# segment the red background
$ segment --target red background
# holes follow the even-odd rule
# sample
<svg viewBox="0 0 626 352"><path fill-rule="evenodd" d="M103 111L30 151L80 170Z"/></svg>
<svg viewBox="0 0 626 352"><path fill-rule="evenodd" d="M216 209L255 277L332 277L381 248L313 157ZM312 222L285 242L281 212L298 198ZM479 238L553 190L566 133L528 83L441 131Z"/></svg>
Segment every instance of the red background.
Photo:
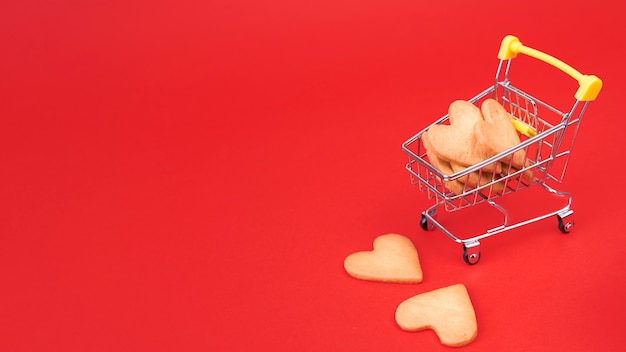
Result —
<svg viewBox="0 0 626 352"><path fill-rule="evenodd" d="M480 325L477 339L463 350L554 351L618 350L626 340L622 326L626 314L624 188L619 177L624 125L622 85L626 80L624 67L623 10L617 1L444 2L335 0L309 1L137 1L4 1L0 6L0 207L0 351L229 351L265 349L292 351L446 351L432 331L410 333L400 330L393 319L396 305L416 294L456 283L466 284ZM562 189L573 192L576 225L570 235L561 235L553 218L483 240L481 261L474 267L463 263L461 247L439 232L425 233L419 227L419 213L432 203L410 183L401 143L443 114L452 100L470 98L493 82L500 40L509 33L518 36L523 43L559 57L581 71L602 78L604 89L586 113ZM374 237L393 232L410 237L418 249L425 278L420 285L379 284L352 279L343 270L343 259L352 252L370 249ZM520 81L528 81L531 92L549 102L571 97L577 86L568 78L557 84L520 57ZM456 218L469 231L487 219L487 213ZM512 201L511 212L531 208L544 201L531 197Z"/></svg>

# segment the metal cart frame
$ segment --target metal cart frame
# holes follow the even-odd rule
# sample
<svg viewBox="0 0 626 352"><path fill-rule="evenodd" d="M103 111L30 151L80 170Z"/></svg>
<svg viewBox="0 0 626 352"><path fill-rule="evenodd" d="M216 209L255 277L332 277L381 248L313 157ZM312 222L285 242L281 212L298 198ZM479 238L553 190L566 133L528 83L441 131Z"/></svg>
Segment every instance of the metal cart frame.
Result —
<svg viewBox="0 0 626 352"><path fill-rule="evenodd" d="M544 219L557 216L559 230L567 234L574 224L571 193L556 190L546 183L562 183L580 123L590 101L594 101L602 88L602 81L594 75L584 75L563 62L547 54L525 46L515 36L506 36L503 40L498 54L499 62L494 84L468 101L479 106L486 98L493 98L505 107L520 137L521 143L468 168L448 175L444 174L430 163L421 136L434 124L448 124L449 115L445 115L403 143L402 148L409 158L406 169L410 174L412 184L418 185L420 190L427 193L429 199L433 199L435 204L423 211L420 225L425 231L437 228L463 247L463 259L472 266L480 260L480 241L485 238ZM579 87L575 95L575 101L570 111L563 112L514 86L509 79L509 73L513 59L519 54L525 54L558 68L578 81ZM440 208L450 213L481 203L489 204L503 214L503 223L473 237L462 238L454 234L436 220ZM540 186L550 194L564 199L567 205L511 224L508 210L496 201L501 197L534 185ZM466 177L473 173L480 176L492 175L488 181L474 185L466 182L462 192L455 194L445 187L446 183ZM499 174L487 174L487 169L494 171L496 164L510 165L514 154L522 150L525 154L523 167L515 170L510 166Z"/></svg>

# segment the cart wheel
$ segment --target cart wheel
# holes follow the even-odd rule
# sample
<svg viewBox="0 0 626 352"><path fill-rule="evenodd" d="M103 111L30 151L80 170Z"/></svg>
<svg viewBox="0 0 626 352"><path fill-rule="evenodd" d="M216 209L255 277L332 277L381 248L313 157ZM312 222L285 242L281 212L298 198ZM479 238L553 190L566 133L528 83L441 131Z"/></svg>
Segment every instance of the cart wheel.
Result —
<svg viewBox="0 0 626 352"><path fill-rule="evenodd" d="M574 221L571 219L566 218L562 218L562 217L557 215L558 221L558 227L561 232L565 234L569 233L574 225Z"/></svg>
<svg viewBox="0 0 626 352"><path fill-rule="evenodd" d="M477 264L480 259L481 255L478 246L467 248L469 247L463 246L463 258L466 263L470 265L474 265Z"/></svg>
<svg viewBox="0 0 626 352"><path fill-rule="evenodd" d="M425 215L423 214L422 213L420 222L420 226L424 231L428 231L433 227L429 223Z"/></svg>

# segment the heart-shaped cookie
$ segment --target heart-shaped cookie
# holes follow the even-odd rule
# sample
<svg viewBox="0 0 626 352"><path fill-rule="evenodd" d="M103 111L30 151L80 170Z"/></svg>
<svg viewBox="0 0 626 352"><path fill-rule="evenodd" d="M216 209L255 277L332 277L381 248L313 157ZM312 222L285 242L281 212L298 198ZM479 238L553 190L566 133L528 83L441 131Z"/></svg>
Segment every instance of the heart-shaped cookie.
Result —
<svg viewBox="0 0 626 352"><path fill-rule="evenodd" d="M445 175L449 175L454 173L450 162L443 160L434 152L429 140L428 132L424 132L422 136L422 140L426 149L428 158L431 164ZM443 181L445 187L457 195L463 193L464 185L461 181L457 180L453 180L449 181Z"/></svg>
<svg viewBox="0 0 626 352"><path fill-rule="evenodd" d="M371 281L398 283L418 283L422 281L423 276L417 251L410 239L398 234L386 234L376 238L373 243L373 251L365 251L353 253L346 257L344 261L344 267L347 273L353 277L359 279Z"/></svg>
<svg viewBox="0 0 626 352"><path fill-rule="evenodd" d="M427 329L433 329L443 345L458 347L471 343L477 336L477 323L474 309L467 290L463 284L456 284L419 294L402 302L396 309L395 319L400 328L407 331L419 331Z"/></svg>
<svg viewBox="0 0 626 352"><path fill-rule="evenodd" d="M494 154L490 154L487 149L478 147L474 130L477 123L484 122L480 109L475 105L467 101L461 100L456 100L450 104L448 111L450 124L437 124L429 128L429 138L432 149L441 159L449 161L454 161L459 164L466 166L471 166L487 159ZM500 163L492 164L484 166L485 171L494 172L499 173L501 170Z"/></svg>
<svg viewBox="0 0 626 352"><path fill-rule="evenodd" d="M481 110L484 120L478 122L475 126L476 143L483 148L488 151L490 155L495 155L520 143L520 138L510 117L505 108L497 101L491 98L485 100L481 105ZM512 159L506 158L503 162L510 164L518 169L524 167L525 153L523 149L513 154Z"/></svg>
<svg viewBox="0 0 626 352"><path fill-rule="evenodd" d="M497 180L498 176L490 172L486 171L475 171L465 176L461 177L457 180L466 184L467 184L470 189L485 185L493 182ZM501 192L504 188L504 184L501 182L494 182L492 188L493 192ZM459 172L465 169L465 167L461 165L454 163L450 163L453 172Z"/></svg>

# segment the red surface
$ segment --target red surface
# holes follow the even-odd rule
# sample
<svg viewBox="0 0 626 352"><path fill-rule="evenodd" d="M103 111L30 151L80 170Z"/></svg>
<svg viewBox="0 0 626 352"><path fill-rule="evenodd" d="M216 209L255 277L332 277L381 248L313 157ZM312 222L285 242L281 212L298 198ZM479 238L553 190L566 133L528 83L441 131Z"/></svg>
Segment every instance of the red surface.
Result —
<svg viewBox="0 0 626 352"><path fill-rule="evenodd" d="M626 254L624 192L618 169L624 128L622 86L626 79L624 66L623 11L617 2L512 2L322 1L4 1L0 6L0 158L0 351L236 351L266 349L292 351L445 351L432 331L402 332L393 321L396 305L416 294L459 282L467 286L477 314L479 335L466 351L616 351L626 340L623 332ZM400 144L445 112L452 99L469 98L493 82L498 44L507 33L517 35L523 43L557 56L583 72L600 76L606 85L585 116L562 189L573 192L576 225L571 235L561 235L552 219L484 240L480 264L470 267L461 260L461 247L437 231L428 234L419 229L419 213L431 204L409 181ZM374 237L393 231L411 238L419 251L425 278L420 285L379 284L355 280L343 272L343 259L352 252L370 249ZM572 97L576 84L551 82L529 70L519 78L534 84L536 95L552 103L551 93ZM460 216L457 222L470 229L485 221L486 215ZM511 212L534 206L539 198L512 201Z"/></svg>

